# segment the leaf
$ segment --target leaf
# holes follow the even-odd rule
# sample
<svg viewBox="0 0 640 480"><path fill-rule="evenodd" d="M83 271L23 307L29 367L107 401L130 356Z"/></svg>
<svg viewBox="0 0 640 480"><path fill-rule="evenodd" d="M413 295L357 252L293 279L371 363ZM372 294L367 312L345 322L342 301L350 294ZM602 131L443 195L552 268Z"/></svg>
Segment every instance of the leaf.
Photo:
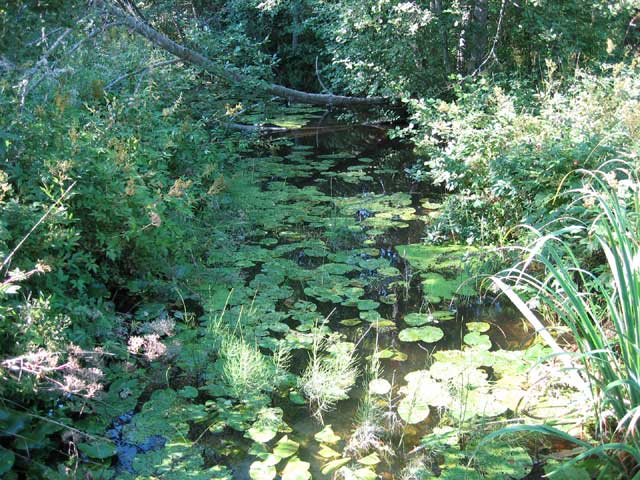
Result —
<svg viewBox="0 0 640 480"><path fill-rule="evenodd" d="M316 441L322 443L333 444L337 443L341 438L335 434L332 429L331 425L326 425L320 432L316 433L314 437Z"/></svg>
<svg viewBox="0 0 640 480"><path fill-rule="evenodd" d="M351 461L351 457L345 457L347 458L342 458L331 461L327 463L323 466L321 471L323 475L327 475L347 464Z"/></svg>
<svg viewBox="0 0 640 480"><path fill-rule="evenodd" d="M430 412L429 405L424 399L421 399L419 395L414 394L405 397L401 400L398 406L398 413L402 420L403 420L409 424L413 424L420 423L428 417Z"/></svg>
<svg viewBox="0 0 640 480"><path fill-rule="evenodd" d="M78 447L81 452L92 458L99 459L105 459L110 457L116 454L117 450L114 444L101 441L97 441L92 443L82 443L78 444Z"/></svg>
<svg viewBox="0 0 640 480"><path fill-rule="evenodd" d="M486 322L469 322L465 324L470 333L471 332L476 332L483 333L489 330L490 328L490 324Z"/></svg>
<svg viewBox="0 0 640 480"><path fill-rule="evenodd" d="M296 405L302 405L306 404L306 402L302 394L299 392L295 390L291 390L288 397L290 402Z"/></svg>
<svg viewBox="0 0 640 480"><path fill-rule="evenodd" d="M376 473L372 469L368 468L361 468L359 469L354 471L353 474L355 479L360 480L376 480L378 477Z"/></svg>
<svg viewBox="0 0 640 480"><path fill-rule="evenodd" d="M275 455L282 459L290 457L296 453L299 447L299 443L289 439L285 434L277 443L273 451L274 455Z"/></svg>
<svg viewBox="0 0 640 480"><path fill-rule="evenodd" d="M12 468L15 461L15 454L10 450L4 448L0 448L0 476L10 471Z"/></svg>
<svg viewBox="0 0 640 480"><path fill-rule="evenodd" d="M186 386L184 387L178 391L178 395L186 399L193 399L197 398L198 394L198 390L195 387L191 386Z"/></svg>
<svg viewBox="0 0 640 480"><path fill-rule="evenodd" d="M387 380L383 379L374 379L369 382L369 392L373 394L380 395L384 395L388 393L391 389L391 384Z"/></svg>
<svg viewBox="0 0 640 480"><path fill-rule="evenodd" d="M251 464L249 471L249 475L252 480L272 480L276 475L276 470L275 466L266 464L265 462L260 461L256 461Z"/></svg>
<svg viewBox="0 0 640 480"><path fill-rule="evenodd" d="M404 316L404 322L410 326L421 326L433 322L434 318L433 316L429 314L414 313L410 313Z"/></svg>
<svg viewBox="0 0 640 480"><path fill-rule="evenodd" d="M321 444L321 447L319 451L318 450L318 455L322 457L323 458L332 458L339 457L340 453L336 451L327 445Z"/></svg>
<svg viewBox="0 0 640 480"><path fill-rule="evenodd" d="M258 443L266 443L273 439L282 425L283 410L277 407L275 408L264 408L258 412L258 419L247 432L247 436Z"/></svg>
<svg viewBox="0 0 640 480"><path fill-rule="evenodd" d="M367 466L372 466L377 464L381 461L377 453L375 452L369 455L358 460L356 461L361 464Z"/></svg>
<svg viewBox="0 0 640 480"><path fill-rule="evenodd" d="M472 331L466 334L463 338L464 342L469 346L477 348L481 350L489 350L491 347L491 343L490 339L488 335L482 334L477 331Z"/></svg>
<svg viewBox="0 0 640 480"><path fill-rule="evenodd" d="M288 462L283 471L281 476L281 480L307 480L311 479L311 475L309 471L310 465L308 462L301 461L299 458L295 457Z"/></svg>
<svg viewBox="0 0 640 480"><path fill-rule="evenodd" d="M435 343L444 337L444 333L442 329L432 326L426 326L422 327L412 327L402 330L399 334L399 339L404 342L411 342L422 341L426 343Z"/></svg>

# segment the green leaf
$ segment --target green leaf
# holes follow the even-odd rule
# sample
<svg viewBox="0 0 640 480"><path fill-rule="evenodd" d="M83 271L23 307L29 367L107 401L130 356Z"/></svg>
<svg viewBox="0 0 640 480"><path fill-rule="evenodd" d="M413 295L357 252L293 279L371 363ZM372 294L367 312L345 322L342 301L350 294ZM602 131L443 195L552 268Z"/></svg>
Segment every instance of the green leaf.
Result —
<svg viewBox="0 0 640 480"><path fill-rule="evenodd" d="M332 444L337 443L341 438L335 434L332 429L331 425L326 425L320 432L316 433L314 437L316 441L323 443Z"/></svg>
<svg viewBox="0 0 640 480"><path fill-rule="evenodd" d="M388 393L391 389L391 384L387 380L383 379L374 379L369 382L369 392L373 394L380 395L384 395Z"/></svg>
<svg viewBox="0 0 640 480"><path fill-rule="evenodd" d="M309 471L310 465L308 462L301 461L299 458L295 457L288 462L283 471L281 477L282 480L311 480L311 475Z"/></svg>
<svg viewBox="0 0 640 480"><path fill-rule="evenodd" d="M347 464L351 461L351 457L345 457L347 458L342 458L330 461L323 466L321 471L323 475L327 475Z"/></svg>
<svg viewBox="0 0 640 480"><path fill-rule="evenodd" d="M290 457L296 453L299 447L299 443L289 439L285 434L277 443L273 451L274 455L275 455L282 459Z"/></svg>
<svg viewBox="0 0 640 480"><path fill-rule="evenodd" d="M249 471L249 475L252 480L272 480L276 475L276 470L275 466L266 464L265 462L260 461L256 461L251 464Z"/></svg>
<svg viewBox="0 0 640 480"><path fill-rule="evenodd" d="M105 459L110 457L116 454L117 450L115 444L99 441L91 443L82 443L78 444L78 447L81 452L92 458L99 459Z"/></svg>
<svg viewBox="0 0 640 480"><path fill-rule="evenodd" d="M0 447L0 476L10 471L12 468L15 461L15 455L13 451Z"/></svg>
<svg viewBox="0 0 640 480"><path fill-rule="evenodd" d="M377 453L375 452L356 461L361 464L366 466L370 466L377 465L381 461Z"/></svg>
<svg viewBox="0 0 640 480"><path fill-rule="evenodd" d="M426 326L422 327L413 327L402 330L399 334L399 339L404 342L411 342L422 341L428 343L435 343L444 337L444 333L442 329L432 326Z"/></svg>
<svg viewBox="0 0 640 480"><path fill-rule="evenodd" d="M410 313L404 316L404 322L410 326L421 326L433 322L434 318L432 315L424 313L425 314L417 313Z"/></svg>

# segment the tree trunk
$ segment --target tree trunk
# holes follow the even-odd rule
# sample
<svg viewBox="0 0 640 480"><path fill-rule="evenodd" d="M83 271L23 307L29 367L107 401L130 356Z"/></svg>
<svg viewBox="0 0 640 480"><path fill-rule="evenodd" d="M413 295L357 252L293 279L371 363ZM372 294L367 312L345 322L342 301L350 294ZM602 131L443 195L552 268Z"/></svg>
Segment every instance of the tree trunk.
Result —
<svg viewBox="0 0 640 480"><path fill-rule="evenodd" d="M198 52L175 42L163 34L157 31L147 24L140 21L123 11L102 0L96 0L97 7L105 7L108 12L116 17L127 26L146 38L155 45L188 63L198 66L213 75L228 82L246 86L253 89L257 88L264 93L285 98L292 102L326 106L351 107L361 107L383 105L391 103L389 99L382 97L353 97L329 94L309 93L260 80L248 78L236 72L229 70Z"/></svg>
<svg viewBox="0 0 640 480"><path fill-rule="evenodd" d="M477 71L483 61L487 49L488 35L488 0L477 0L473 9L473 22L471 27L473 32L472 39L470 65L469 63L468 73Z"/></svg>
<svg viewBox="0 0 640 480"><path fill-rule="evenodd" d="M470 22L471 24L472 10L472 6L470 1L463 1L461 4L462 14L460 22L460 29L456 59L457 72L463 75L467 74L468 41Z"/></svg>
<svg viewBox="0 0 640 480"><path fill-rule="evenodd" d="M450 69L449 49L447 32L445 23L444 22L443 13L442 0L432 0L430 4L430 11L437 17L438 27L438 32L440 39L440 44L442 51L442 60L445 80L447 79L451 70Z"/></svg>

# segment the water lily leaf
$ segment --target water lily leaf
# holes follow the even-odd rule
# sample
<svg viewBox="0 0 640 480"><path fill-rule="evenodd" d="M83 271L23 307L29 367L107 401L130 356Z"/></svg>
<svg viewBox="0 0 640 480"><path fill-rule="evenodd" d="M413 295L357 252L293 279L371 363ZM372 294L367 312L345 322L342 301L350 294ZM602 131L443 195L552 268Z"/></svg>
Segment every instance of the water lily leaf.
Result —
<svg viewBox="0 0 640 480"><path fill-rule="evenodd" d="M362 320L353 318L351 319L345 319L340 321L340 325L341 324L348 327L355 326L356 326L362 323Z"/></svg>
<svg viewBox="0 0 640 480"><path fill-rule="evenodd" d="M360 468L362 469L355 470L353 473L355 479L360 480L376 480L378 477L374 470L373 470L369 468Z"/></svg>
<svg viewBox="0 0 640 480"><path fill-rule="evenodd" d="M379 378L369 381L369 392L373 394L380 395L384 395L388 393L391 389L391 385L388 381L384 379Z"/></svg>
<svg viewBox="0 0 640 480"><path fill-rule="evenodd" d="M435 320L440 321L445 321L455 319L456 315L456 313L449 310L438 310L431 312L431 314Z"/></svg>
<svg viewBox="0 0 640 480"><path fill-rule="evenodd" d="M289 392L289 401L294 404L299 405L303 405L307 402L306 401L304 397L300 392L293 390Z"/></svg>
<svg viewBox="0 0 640 480"><path fill-rule="evenodd" d="M82 443L78 444L78 447L81 452L85 454L89 457L97 459L105 459L115 455L117 451L116 446L112 443L100 441L96 441L91 443Z"/></svg>
<svg viewBox="0 0 640 480"><path fill-rule="evenodd" d="M374 310L380 306L379 302L372 300L367 299L363 300L359 300L356 305L358 309L363 311L368 310Z"/></svg>
<svg viewBox="0 0 640 480"><path fill-rule="evenodd" d="M379 329L395 329L396 327L395 323L391 320L384 319L381 319L371 322L371 326L374 328Z"/></svg>
<svg viewBox="0 0 640 480"><path fill-rule="evenodd" d="M491 347L491 342L489 336L482 334L477 331L472 331L464 335L463 339L465 344L480 350L489 350Z"/></svg>
<svg viewBox="0 0 640 480"><path fill-rule="evenodd" d="M403 398L398 405L398 413L401 419L410 424L420 423L428 417L430 412L429 405L418 395L414 393Z"/></svg>
<svg viewBox="0 0 640 480"><path fill-rule="evenodd" d="M434 318L432 315L425 313L424 314L420 313L410 313L404 316L404 322L410 326L421 326L433 322Z"/></svg>
<svg viewBox="0 0 640 480"><path fill-rule="evenodd" d="M402 330L399 334L399 339L404 342L411 342L422 341L426 343L435 343L444 337L444 332L440 328L432 326L426 326L422 327L413 327Z"/></svg>
<svg viewBox="0 0 640 480"><path fill-rule="evenodd" d="M289 439L286 435L280 439L273 450L274 455L275 455L282 459L290 457L296 453L299 447L299 443Z"/></svg>
<svg viewBox="0 0 640 480"><path fill-rule="evenodd" d="M447 279L441 273L431 272L424 275L422 283L421 283L425 298L430 303L437 304L444 300L452 300L457 293L464 294L473 295L473 291L465 290L466 294L459 290L459 288L466 279L466 277L458 277L454 279Z"/></svg>
<svg viewBox="0 0 640 480"><path fill-rule="evenodd" d="M323 475L327 475L347 464L351 461L351 457L342 458L330 461L323 466L321 471Z"/></svg>
<svg viewBox="0 0 640 480"><path fill-rule="evenodd" d="M489 330L490 328L490 324L486 322L467 322L466 324L466 328L471 332L476 332L483 333Z"/></svg>
<svg viewBox="0 0 640 480"><path fill-rule="evenodd" d="M368 310L370 311L361 311L359 315L362 320L369 322L374 322L383 318L381 316L377 311L373 310Z"/></svg>
<svg viewBox="0 0 640 480"><path fill-rule="evenodd" d="M318 450L318 455L319 455L324 458L333 458L340 457L340 453L328 446L321 443L321 447L319 451Z"/></svg>
<svg viewBox="0 0 640 480"><path fill-rule="evenodd" d="M544 468L546 475L555 480L590 480L592 477L587 470L578 466L565 466L556 460L547 460L545 463ZM554 474L551 477L550 474Z"/></svg>
<svg viewBox="0 0 640 480"><path fill-rule="evenodd" d="M357 460L360 464L367 466L372 466L377 464L381 461L378 455L375 452L367 456Z"/></svg>
<svg viewBox="0 0 640 480"><path fill-rule="evenodd" d="M283 410L280 408L265 408L258 412L258 419L247 432L247 436L258 443L266 443L273 439L276 435L283 422Z"/></svg>
<svg viewBox="0 0 640 480"><path fill-rule="evenodd" d="M191 386L186 386L184 387L178 391L178 395L186 399L193 399L197 398L198 394L198 390L195 387Z"/></svg>
<svg viewBox="0 0 640 480"><path fill-rule="evenodd" d="M272 465L268 465L264 462L260 461L254 461L251 465L249 469L249 475L252 480L272 480L276 475L276 468Z"/></svg>
<svg viewBox="0 0 640 480"><path fill-rule="evenodd" d="M310 463L302 461L296 457L294 457L288 462L283 471L281 477L282 480L311 480L311 475L309 471Z"/></svg>
<svg viewBox="0 0 640 480"><path fill-rule="evenodd" d="M316 433L314 437L316 441L323 443L332 444L337 443L341 438L335 434L332 429L331 425L326 425L320 432Z"/></svg>
<svg viewBox="0 0 640 480"><path fill-rule="evenodd" d="M485 474L487 478L498 479L520 479L528 475L533 466L532 460L528 453L524 448L504 443L493 444L489 443L486 447L477 451L475 457L478 464L478 468Z"/></svg>
<svg viewBox="0 0 640 480"><path fill-rule="evenodd" d="M379 298L380 302L391 305L395 304L397 301L397 295L395 294L389 294Z"/></svg>

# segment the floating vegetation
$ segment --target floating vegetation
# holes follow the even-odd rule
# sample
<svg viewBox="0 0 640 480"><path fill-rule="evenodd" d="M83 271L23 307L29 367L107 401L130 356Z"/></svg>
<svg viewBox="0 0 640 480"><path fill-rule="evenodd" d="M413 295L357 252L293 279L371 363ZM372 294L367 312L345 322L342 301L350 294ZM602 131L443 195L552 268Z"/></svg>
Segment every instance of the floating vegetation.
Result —
<svg viewBox="0 0 640 480"><path fill-rule="evenodd" d="M240 158L236 172L225 173L224 189L216 193L210 220L214 233L208 240L206 265L188 288L203 314L189 323L177 322L174 336L164 338L169 357L148 365L150 379L119 372L97 408L104 420L92 425L97 436L112 424L117 446L102 442L80 442L79 450L108 471L111 458L118 458L123 478L185 478L236 478L298 480L329 477L370 480L420 474L421 478L520 478L531 469L532 459L526 446L490 445L474 453L477 437L469 433L489 422L499 423L515 417L578 416L566 405L585 405L577 392L540 379L547 350L535 344L525 351L497 350L491 340L502 331L493 319L457 313L456 299L477 296L476 276L488 254L481 249L460 245L438 246L414 243L421 239L424 215L436 214L440 205L397 190L389 179L402 177L394 155L373 160L351 151L318 154L306 145L294 145L277 154ZM164 303L141 305L136 320L142 322L170 315ZM498 458L508 458L509 465L499 472ZM420 463L405 454L418 448ZM113 421L125 414L126 423ZM188 318L182 311L175 318ZM405 472L394 471L401 464Z"/></svg>

